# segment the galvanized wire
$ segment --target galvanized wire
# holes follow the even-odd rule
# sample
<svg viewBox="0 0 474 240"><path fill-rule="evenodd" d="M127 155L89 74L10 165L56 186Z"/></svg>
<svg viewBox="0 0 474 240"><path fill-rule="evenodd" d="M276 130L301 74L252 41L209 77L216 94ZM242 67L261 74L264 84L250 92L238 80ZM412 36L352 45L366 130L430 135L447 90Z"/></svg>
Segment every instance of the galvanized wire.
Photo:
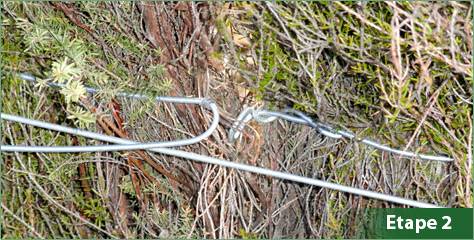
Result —
<svg viewBox="0 0 474 240"><path fill-rule="evenodd" d="M243 164L184 151L162 147L181 146L193 143L211 135L213 130L217 127L219 120L219 115L217 107L213 102L206 99L196 98L168 97L156 97L157 101L176 103L183 103L198 104L210 108L213 114L213 120L208 130L196 137L190 139L166 142L148 143L149 144L140 143L129 140L78 129L12 115L3 113L0 114L0 118L5 120L17 122L42 128L66 133L112 143L115 143L119 145L89 146L79 146L75 147L61 146L51 146L47 147L41 146L20 146L0 145L0 151L5 152L58 152L62 153L69 152L110 151L144 149L155 152L197 161L245 171L291 181L340 191L367 197L415 207L426 208L435 208L440 207L436 205L365 190L341 185L317 179L309 178L292 174L249 165ZM350 133L340 131L334 132L334 130L328 126L315 124L311 119L304 115L296 116L284 113L261 110L257 112L253 111L249 111L259 122L269 122L279 118L298 123L305 124L315 127L323 134L330 137L334 134L333 137L339 138L338 134L350 138L356 138ZM124 93L120 93L119 96L129 97L139 99L143 99L148 97L140 95ZM34 77L28 74L22 74L21 78L30 81L35 81ZM238 117L246 121L252 120L245 113ZM87 87L87 91L93 93L98 91ZM232 138L239 134L235 130ZM50 84L54 86L63 87L59 84Z"/></svg>
<svg viewBox="0 0 474 240"><path fill-rule="evenodd" d="M340 191L367 197L420 208L439 208L439 206L427 203L412 200L389 195L342 185L325 181L273 170L234 162L193 153L169 148L153 148L146 150L150 151L205 163L214 164L221 166L245 171L291 181ZM127 144L138 145L138 143L133 141L115 137L68 127L36 120L1 113L1 118L5 120L13 121L38 127L85 137L102 141L119 144ZM2 144L1 151L10 151L10 148L6 149ZM31 148L35 148L37 146L30 146Z"/></svg>

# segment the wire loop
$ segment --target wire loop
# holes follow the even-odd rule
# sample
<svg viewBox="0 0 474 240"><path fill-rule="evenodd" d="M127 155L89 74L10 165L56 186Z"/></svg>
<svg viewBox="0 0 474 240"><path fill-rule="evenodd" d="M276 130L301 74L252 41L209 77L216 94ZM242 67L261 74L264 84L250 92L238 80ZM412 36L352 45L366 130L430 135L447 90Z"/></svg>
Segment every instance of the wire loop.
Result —
<svg viewBox="0 0 474 240"><path fill-rule="evenodd" d="M163 97L159 96L154 99L158 102L162 102L188 104L196 104L210 109L212 113L213 117L212 121L208 129L199 135L191 138L171 141L144 143L109 145L81 146L26 146L4 145L1 146L1 151L30 152L60 152L64 153L83 152L96 152L113 151L136 150L164 147L175 147L189 145L197 143L210 136L217 127L219 123L219 114L217 106L212 100L204 98L171 97ZM36 121L29 119L20 119L19 117L2 113L1 118L6 120L19 121L25 124L31 125ZM117 96L139 99L147 99L147 96L122 92ZM29 74L23 73L19 76L26 81L34 82L36 78ZM64 84L52 83L46 83L50 86L57 87L64 87ZM92 88L86 88L86 91L90 93L97 93L98 91Z"/></svg>

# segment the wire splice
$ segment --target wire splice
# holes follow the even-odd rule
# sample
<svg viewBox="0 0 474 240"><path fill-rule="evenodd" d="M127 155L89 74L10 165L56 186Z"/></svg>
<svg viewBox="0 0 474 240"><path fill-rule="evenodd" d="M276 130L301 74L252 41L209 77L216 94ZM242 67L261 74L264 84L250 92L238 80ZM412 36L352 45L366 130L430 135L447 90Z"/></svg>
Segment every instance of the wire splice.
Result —
<svg viewBox="0 0 474 240"><path fill-rule="evenodd" d="M436 205L362 189L351 187L316 179L239 163L169 148L175 146L181 146L194 143L201 140L210 135L216 129L219 122L219 114L217 106L212 100L200 98L164 97L156 97L157 101L174 103L197 104L210 108L214 116L209 128L202 134L196 137L188 139L166 142L150 143L146 144L120 138L82 130L8 114L1 113L0 118L5 120L17 122L42 128L89 138L102 141L118 144L119 145L106 145L107 150L97 148L102 146L77 146L71 149L75 151L64 151L72 147L60 146L56 147L30 146L22 146L0 145L0 151L5 152L56 152L60 153L69 152L74 152L107 151L145 149L150 151L210 164L214 164L225 167L273 177L286 180L340 191L367 197L415 207L426 208L436 208L441 207ZM239 116L236 120L239 120L231 130L229 134L229 139L235 139L239 137L243 128L247 122L253 119L263 123L267 123L280 118L285 120L320 128L319 131L329 137L339 138L339 135L349 138L355 138L355 134L338 130L334 130L329 126L314 121L310 118L303 114L297 113L298 116L283 113L251 108L246 108ZM119 96L140 99L148 98L142 95L124 93L120 93ZM28 74L20 74L21 78L27 81L34 82L36 78ZM410 153L421 158L430 156L431 160L445 161L444 157L417 155ZM374 147L378 146L377 143L365 139L361 141ZM393 150L400 154L405 152L398 150L389 148L382 145L383 149L387 151ZM93 93L97 92L97 89L85 88L88 92ZM61 87L61 84L50 84L50 86Z"/></svg>
<svg viewBox="0 0 474 240"><path fill-rule="evenodd" d="M282 112L277 112L252 108L254 107L244 107L236 122L231 130L232 135L228 135L231 142L236 140L243 130L246 123L252 120L252 118L261 123L267 123L275 120L278 118L291 122L307 125L313 127L321 134L330 138L337 139L346 138L352 140L359 140L359 142L379 150L388 152L399 155L406 158L418 158L424 160L447 162L453 161L455 159L445 156L437 156L422 154L396 149L376 142L368 139L358 139L354 133L342 130L337 130L326 124L316 121L303 113L293 109L287 109ZM241 120L245 117L244 121Z"/></svg>

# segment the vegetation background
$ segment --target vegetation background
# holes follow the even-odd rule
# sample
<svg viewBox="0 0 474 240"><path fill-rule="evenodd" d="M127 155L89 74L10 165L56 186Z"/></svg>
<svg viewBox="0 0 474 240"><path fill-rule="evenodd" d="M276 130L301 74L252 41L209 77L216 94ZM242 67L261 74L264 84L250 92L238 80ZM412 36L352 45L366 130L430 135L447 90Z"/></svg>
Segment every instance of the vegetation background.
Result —
<svg viewBox="0 0 474 240"><path fill-rule="evenodd" d="M197 107L114 98L117 91L137 92L149 95L195 96L212 98L219 104L222 115L221 124L213 136L199 144L181 148L192 152L293 173L338 183L451 207L472 207L472 6L471 2L250 2L228 3L184 2L173 3L151 2L30 2L2 1L2 74L1 83L3 112L128 138L144 142L182 138L198 134L209 124L210 113ZM367 207L402 207L398 205L330 190L307 186L143 151L125 152L66 154L40 154L2 153L2 238L154 238L158 237L235 238L348 238L357 236L358 218ZM416 159L404 159L346 140L332 140L320 136L313 129L281 121L265 125L252 122L236 145L228 142L227 131L244 105L278 109L290 106L312 114L323 121L395 147L428 154L444 154L455 157L452 163L427 162ZM85 145L99 142L2 121L2 143L37 145ZM36 85L25 83L15 75L20 72L30 72L42 78ZM84 86L100 88L100 94L87 97ZM60 90L44 87L47 81L67 84Z"/></svg>

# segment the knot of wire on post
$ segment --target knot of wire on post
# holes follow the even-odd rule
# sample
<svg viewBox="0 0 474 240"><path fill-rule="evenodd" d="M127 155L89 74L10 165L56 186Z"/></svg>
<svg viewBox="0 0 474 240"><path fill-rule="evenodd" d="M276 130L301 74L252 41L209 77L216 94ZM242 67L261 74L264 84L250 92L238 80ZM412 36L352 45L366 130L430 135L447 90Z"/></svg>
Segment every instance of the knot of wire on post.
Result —
<svg viewBox="0 0 474 240"><path fill-rule="evenodd" d="M282 112L269 111L259 108L245 106L241 113L238 116L233 126L229 132L229 141L232 142L240 138L242 132L247 122L251 121L253 119L261 123L268 123L278 119L283 119L287 121L307 125L317 130L321 134L329 138L338 139L345 138L365 144L379 150L397 154L405 158L418 158L424 160L447 162L453 161L451 157L420 154L413 152L396 149L390 147L368 139L360 139L353 133L347 131L334 129L334 128L326 124L317 121L313 119L301 112L293 109L286 109Z"/></svg>
<svg viewBox="0 0 474 240"><path fill-rule="evenodd" d="M213 119L208 129L200 135L189 139L165 142L149 143L141 143L121 138L64 126L41 121L3 113L0 114L1 119L74 135L111 143L119 144L117 145L89 146L77 146L73 147L65 146L27 146L5 145L0 145L0 152L43 152L58 153L110 151L129 150L143 149L149 151L204 163L218 165L224 167L240 170L272 177L280 179L339 191L394 203L422 208L439 208L440 206L433 204L422 202L367 190L342 185L321 180L249 165L211 157L198 154L170 148L170 147L181 146L196 143L211 135L216 128L219 122L219 114L217 106L212 100L200 98L174 97L161 97L156 97L157 101L173 103L196 104L210 108L213 115ZM292 116L288 114L261 110L255 113L252 109L247 111L255 114L248 118L246 113L238 117L248 122L253 118L262 122L268 122L273 121L279 118L303 124L310 124L304 118ZM146 96L127 93L119 93L118 96L139 99L146 99ZM29 74L19 74L21 79L32 82L36 81L35 77ZM96 93L98 90L91 88L86 88L89 93ZM62 87L61 84L48 83L52 87Z"/></svg>

